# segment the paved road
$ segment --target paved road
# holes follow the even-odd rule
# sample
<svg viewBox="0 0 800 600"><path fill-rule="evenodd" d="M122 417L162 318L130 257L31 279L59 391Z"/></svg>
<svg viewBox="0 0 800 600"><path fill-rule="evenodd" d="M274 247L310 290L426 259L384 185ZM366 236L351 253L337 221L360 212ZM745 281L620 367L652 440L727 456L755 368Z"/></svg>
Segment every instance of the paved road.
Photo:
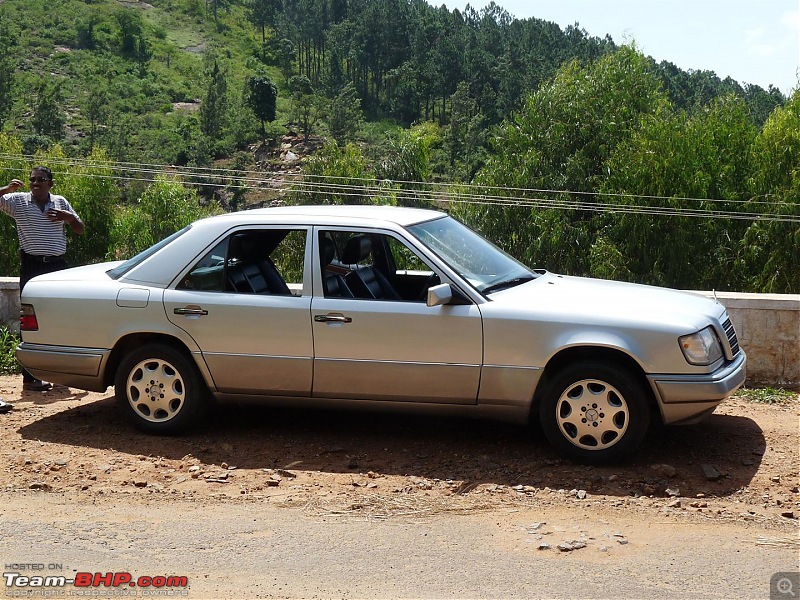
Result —
<svg viewBox="0 0 800 600"><path fill-rule="evenodd" d="M488 512L465 515L439 515L422 519L365 520L355 516L328 516L261 503L195 504L187 501L147 503L112 494L105 503L87 504L58 494L1 492L0 555L6 572L18 572L25 576L120 572L136 577L166 575L188 577L188 598L717 598L770 598L770 576L777 571L798 571L798 548L759 544L759 539L785 540L795 535L761 530L751 524L643 523L624 515L613 522L601 521L584 509L549 510L546 515L531 509ZM66 593L149 595L154 592L180 597L185 588L101 587L93 589L67 588ZM562 541L581 538L588 547L562 553L554 547ZM9 587L7 575L0 594L19 596L32 588ZM548 550L537 549L544 540L553 546ZM23 565L45 565L40 571Z"/></svg>

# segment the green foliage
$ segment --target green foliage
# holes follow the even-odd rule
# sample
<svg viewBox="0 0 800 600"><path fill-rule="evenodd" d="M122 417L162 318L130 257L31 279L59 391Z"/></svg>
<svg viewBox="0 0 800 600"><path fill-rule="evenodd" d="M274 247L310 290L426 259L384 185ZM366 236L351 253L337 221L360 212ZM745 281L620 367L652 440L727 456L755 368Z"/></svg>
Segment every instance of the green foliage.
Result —
<svg viewBox="0 0 800 600"><path fill-rule="evenodd" d="M329 118L329 128L331 135L338 144L344 145L354 139L363 122L363 114L361 108L361 103L354 86L348 82L331 103Z"/></svg>
<svg viewBox="0 0 800 600"><path fill-rule="evenodd" d="M0 132L10 112L14 96L15 62L13 55L9 52L10 48L7 48L0 56ZM0 39L5 40L13 40L5 21L0 13Z"/></svg>
<svg viewBox="0 0 800 600"><path fill-rule="evenodd" d="M114 176L107 154L102 150L96 149L82 163L70 164L66 160L60 147L56 147L48 153L38 156L36 162L52 166L55 182L53 192L65 196L86 225L84 235L75 235L67 227L68 243L67 260L72 265L87 264L104 260L111 242L110 235L114 215L119 198L119 190L115 183Z"/></svg>
<svg viewBox="0 0 800 600"><path fill-rule="evenodd" d="M266 134L265 123L274 121L276 117L276 104L278 92L277 87L263 71L251 76L247 79L245 90L245 103L253 112L261 124L262 139L264 139Z"/></svg>
<svg viewBox="0 0 800 600"><path fill-rule="evenodd" d="M299 204L366 204L383 203L376 200L374 193L369 188L377 185L374 174L370 171L365 158L360 149L351 143L342 148L334 142L329 142L313 157L307 162L305 172L308 181L302 188L292 193L292 200Z"/></svg>
<svg viewBox="0 0 800 600"><path fill-rule="evenodd" d="M220 69L216 58L210 58L212 63L208 77L208 88L204 99L200 107L200 129L207 138L218 141L222 134L227 121L228 100L227 95L227 81L225 75Z"/></svg>
<svg viewBox="0 0 800 600"><path fill-rule="evenodd" d="M629 139L618 145L607 162L609 175L600 190L604 193L621 195L623 204L640 205L642 200L624 196L631 194L669 198L660 202L660 208L675 210L739 211L744 200L748 174L751 170L750 150L757 131L749 120L744 102L731 96L690 114L665 110L649 117ZM738 271L736 262L737 242L744 233L746 222L710 219L687 223L687 218L666 217L638 214L621 214L611 222L610 237L625 257L628 268L646 283L682 287L684 282L692 281L699 289L742 289L744 275ZM710 260L686 260L691 255L703 256ZM699 201L693 199L715 199Z"/></svg>
<svg viewBox="0 0 800 600"><path fill-rule="evenodd" d="M798 394L796 391L784 388L765 387L763 388L742 388L736 392L735 397L748 401L756 403L772 405L789 405L798 402Z"/></svg>
<svg viewBox="0 0 800 600"><path fill-rule="evenodd" d="M408 130L401 130L389 137L389 144L387 153L378 170L379 177L385 180L394 187L404 191L400 204L408 206L429 207L426 193L431 187L425 183L431 180L431 163L432 147L441 142L439 128L430 123L422 125L416 126Z"/></svg>
<svg viewBox="0 0 800 600"><path fill-rule="evenodd" d="M0 327L0 374L5 375L16 374L20 373L20 366L16 358L16 349L20 342L19 336L15 334L5 327Z"/></svg>
<svg viewBox="0 0 800 600"><path fill-rule="evenodd" d="M625 47L585 67L573 62L561 69L553 79L528 98L524 109L503 125L493 143L494 152L476 177L477 182L492 187L500 197L514 194L513 188L540 190L561 190L589 194L601 184L605 175L604 166L614 148L637 128L645 116L653 114L666 103L657 78L650 70L647 61L633 48ZM533 213L529 209L503 206L476 206L464 209L464 218L512 254L529 263L568 273L589 273L590 249L595 240L596 219L585 214L566 210L545 210ZM574 194L556 192L548 195L555 201L574 201ZM579 196L582 200L591 202L593 197Z"/></svg>
<svg viewBox="0 0 800 600"><path fill-rule="evenodd" d="M756 222L751 223L740 242L739 256L743 270L746 290L777 293L784 292L797 292L800 288L800 228L796 221L800 215L800 86L785 107L776 109L768 119L762 131L753 144L751 154L754 167L749 182L752 197L751 206L763 209L766 205L774 214L788 219L794 218L795 222L786 221Z"/></svg>
<svg viewBox="0 0 800 600"><path fill-rule="evenodd" d="M109 258L127 258L145 249L190 223L215 212L215 208L205 209L199 205L196 191L186 187L178 180L164 176L159 176L156 181L147 187L137 202L132 206L124 206L116 213L111 233L111 242L109 250Z"/></svg>
<svg viewBox="0 0 800 600"><path fill-rule="evenodd" d="M512 201L515 206L492 206L473 196L463 204L446 188L453 212L526 262L560 271L692 287L797 292L800 254L797 93L788 102L779 91L720 79L711 71L684 71L667 62L658 64L631 47L618 48L610 38L593 38L575 25L564 29L540 19L515 19L494 3L480 9L451 10L419 0L165 0L121 5L114 0L6 0L0 4L0 27L5 51L0 59L0 126L18 131L25 155L61 156L66 163L96 156L127 163L206 165L261 138L280 136L287 124L308 135L325 133L316 125L325 107L332 136L343 144L330 144L315 158L304 162L308 175L349 182L333 198L317 194L320 201L391 202L427 206L438 182L487 184L478 192L488 202ZM104 204L130 232L150 228L135 202L148 183L131 166L120 166L108 187L90 182L93 172L106 172L92 161L66 196L80 203L88 235L71 241L73 261L97 261L103 238L89 238L109 223ZM661 210L721 210L759 213L786 220L700 219L628 214L644 202ZM0 217L0 236L10 250L17 248L13 222ZM16 176L27 177L28 159L18 166L1 157ZM59 191L70 182L66 167L59 175ZM14 253L0 260L16 273ZM226 88L245 91L228 101ZM345 144L357 139L368 142L358 149ZM114 256L118 253L116 238L108 243ZM219 70L207 69L212 53ZM261 79L255 96L250 78ZM215 188L197 185L209 197Z"/></svg>
<svg viewBox="0 0 800 600"><path fill-rule="evenodd" d="M66 121L66 116L62 109L61 84L56 81L52 82L44 78L40 83L37 88L32 109L30 124L35 134L48 137L57 141L63 138Z"/></svg>

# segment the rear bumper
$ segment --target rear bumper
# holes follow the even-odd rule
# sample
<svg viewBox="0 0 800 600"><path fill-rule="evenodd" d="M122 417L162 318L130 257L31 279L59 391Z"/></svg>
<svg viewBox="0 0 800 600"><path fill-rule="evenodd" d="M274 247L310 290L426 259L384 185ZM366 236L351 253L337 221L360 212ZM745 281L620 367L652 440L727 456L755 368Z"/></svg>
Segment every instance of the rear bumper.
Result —
<svg viewBox="0 0 800 600"><path fill-rule="evenodd" d="M105 391L106 387L103 383L102 368L110 354L110 350L102 349L56 346L33 344L22 342L18 347L16 353L19 362L35 377L70 387L95 391Z"/></svg>
<svg viewBox="0 0 800 600"><path fill-rule="evenodd" d="M652 375L648 377L659 401L664 423L693 422L701 420L712 413L714 408L744 384L746 373L746 355L742 350L734 361L721 367L712 373L700 376L692 375Z"/></svg>

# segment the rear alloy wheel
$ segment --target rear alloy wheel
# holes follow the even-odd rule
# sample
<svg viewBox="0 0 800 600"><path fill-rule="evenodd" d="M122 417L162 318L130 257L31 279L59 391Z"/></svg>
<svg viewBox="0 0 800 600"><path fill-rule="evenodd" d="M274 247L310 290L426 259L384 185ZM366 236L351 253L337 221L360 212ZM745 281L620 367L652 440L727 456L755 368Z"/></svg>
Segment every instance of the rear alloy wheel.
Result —
<svg viewBox="0 0 800 600"><path fill-rule="evenodd" d="M123 359L117 372L115 384L115 393L118 406L135 425L148 433L169 434L180 432L195 424L206 410L208 392L194 364L182 353L168 346L152 343L135 350Z"/></svg>
<svg viewBox="0 0 800 600"><path fill-rule="evenodd" d="M642 385L628 372L605 362L588 362L567 367L558 372L548 384L540 406L540 419L542 428L550 443L562 453L581 462L598 464L619 458L629 453L639 445L647 432L650 416L650 408L648 396Z"/></svg>

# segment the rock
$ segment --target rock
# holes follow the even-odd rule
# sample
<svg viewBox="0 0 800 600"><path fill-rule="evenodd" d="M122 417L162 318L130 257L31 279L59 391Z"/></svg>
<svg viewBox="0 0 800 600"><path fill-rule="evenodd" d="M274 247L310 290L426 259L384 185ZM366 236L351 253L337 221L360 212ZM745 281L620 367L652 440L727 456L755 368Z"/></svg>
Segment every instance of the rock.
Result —
<svg viewBox="0 0 800 600"><path fill-rule="evenodd" d="M569 552L574 550L575 549L572 545L572 544L564 542L565 543L558 544L557 548L561 551L564 552Z"/></svg>
<svg viewBox="0 0 800 600"><path fill-rule="evenodd" d="M586 498L587 494L587 492L585 490L581 489L582 490L578 490L576 494L577 499L582 500Z"/></svg>
<svg viewBox="0 0 800 600"><path fill-rule="evenodd" d="M537 548L539 550L548 550L550 547L549 543L543 542L539 544Z"/></svg>
<svg viewBox="0 0 800 600"><path fill-rule="evenodd" d="M676 476L677 470L673 466L666 464L655 464L650 467L657 475L671 478Z"/></svg>
<svg viewBox="0 0 800 600"><path fill-rule="evenodd" d="M782 517L790 519L796 519L798 518L793 511L784 511L780 513Z"/></svg>
<svg viewBox="0 0 800 600"><path fill-rule="evenodd" d="M676 497L680 496L680 490L677 488L667 488L665 491L666 494L671 497Z"/></svg>
<svg viewBox="0 0 800 600"><path fill-rule="evenodd" d="M44 491L48 492L52 490L52 488L49 484L42 482L35 482L29 485L29 489L34 490L40 491Z"/></svg>
<svg viewBox="0 0 800 600"><path fill-rule="evenodd" d="M144 488L148 485L147 481L137 480L136 479L133 483L134 486L138 488Z"/></svg>
<svg viewBox="0 0 800 600"><path fill-rule="evenodd" d="M668 507L673 508L680 508L681 506L681 501L677 499L675 499L668 504Z"/></svg>
<svg viewBox="0 0 800 600"><path fill-rule="evenodd" d="M703 474L706 479L711 481L715 481L721 478L721 474L719 470L713 465L709 464L702 464L701 467Z"/></svg>

